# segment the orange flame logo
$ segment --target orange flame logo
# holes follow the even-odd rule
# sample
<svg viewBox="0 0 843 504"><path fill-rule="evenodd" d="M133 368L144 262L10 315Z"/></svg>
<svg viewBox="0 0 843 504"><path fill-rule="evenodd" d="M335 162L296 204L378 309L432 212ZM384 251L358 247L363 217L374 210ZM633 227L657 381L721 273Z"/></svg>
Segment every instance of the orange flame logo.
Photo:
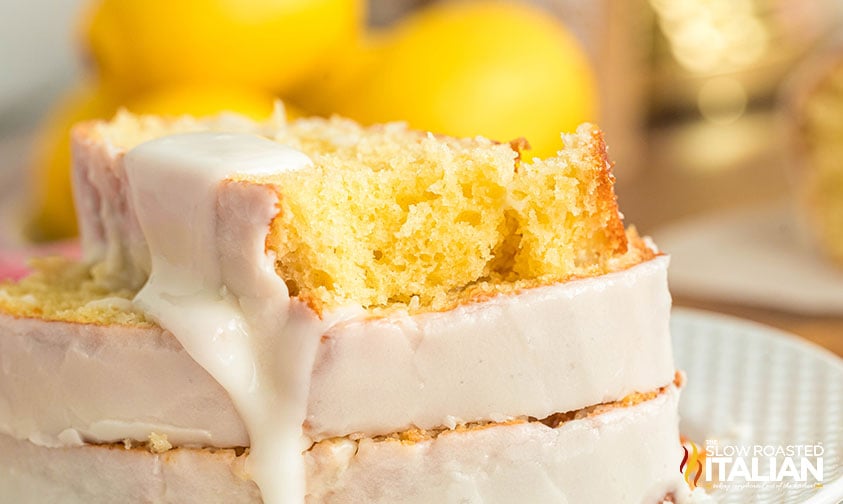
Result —
<svg viewBox="0 0 843 504"><path fill-rule="evenodd" d="M679 467L680 471L684 476L685 481L691 489L696 488L700 479L703 475L704 469L705 452L700 450L697 444L692 441L686 439L682 439L682 446L684 453L682 460ZM691 450L687 449L690 445Z"/></svg>

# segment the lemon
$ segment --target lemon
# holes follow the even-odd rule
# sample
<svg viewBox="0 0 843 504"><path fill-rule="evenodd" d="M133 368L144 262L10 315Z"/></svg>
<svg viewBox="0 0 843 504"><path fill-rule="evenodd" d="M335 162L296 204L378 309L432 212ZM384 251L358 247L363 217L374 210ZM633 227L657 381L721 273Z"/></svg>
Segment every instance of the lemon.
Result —
<svg viewBox="0 0 843 504"><path fill-rule="evenodd" d="M224 111L236 112L258 120L267 119L272 112L275 98L267 92L223 86L205 86L191 85L177 86L139 95L126 100L117 98L112 90L102 85L88 83L69 93L57 106L42 129L33 160L33 171L35 178L33 199L35 210L30 233L34 239L43 240L65 238L76 234L76 222L70 187L70 144L69 133L73 124L86 119L109 119L120 106L139 114L155 114L169 116L187 114L198 116L212 115ZM302 114L286 106L288 117Z"/></svg>
<svg viewBox="0 0 843 504"><path fill-rule="evenodd" d="M31 173L34 179L32 185L33 191L32 198L33 214L29 228L30 236L38 241L65 238L76 235L76 218L73 208L70 177L71 158L69 133L73 124L84 120L111 116L117 108L117 101L110 92L95 84L85 83L68 93L56 104L43 125L36 139L31 164Z"/></svg>
<svg viewBox="0 0 843 504"><path fill-rule="evenodd" d="M369 32L364 35L338 52L334 64L322 69L301 82L289 92L289 96L294 102L312 113L318 115L328 116L336 112L337 104L342 102L349 97L349 91L364 79L378 64L382 53L383 43L377 32Z"/></svg>
<svg viewBox="0 0 843 504"><path fill-rule="evenodd" d="M181 83L216 83L283 91L305 76L330 62L335 51L355 38L361 30L365 7L362 0L102 0L93 5L84 24L86 44L101 78L130 93Z"/></svg>
<svg viewBox="0 0 843 504"><path fill-rule="evenodd" d="M199 117L211 115L224 111L235 112L257 120L267 119L273 112L274 96L266 92L223 86L197 85L182 85L162 89L138 95L122 104L128 110L137 114L176 115L186 114Z"/></svg>
<svg viewBox="0 0 843 504"><path fill-rule="evenodd" d="M576 40L555 17L537 8L522 4L482 1L467 3L439 3L415 12L384 34L382 53L377 64L368 69L363 78L349 87L343 98L334 105L334 111L367 123L404 119L413 127L441 133L464 136L482 135L501 141L525 136L533 147L532 154L544 157L561 148L560 131L571 131L581 122L595 120L597 113L595 79L586 57Z"/></svg>

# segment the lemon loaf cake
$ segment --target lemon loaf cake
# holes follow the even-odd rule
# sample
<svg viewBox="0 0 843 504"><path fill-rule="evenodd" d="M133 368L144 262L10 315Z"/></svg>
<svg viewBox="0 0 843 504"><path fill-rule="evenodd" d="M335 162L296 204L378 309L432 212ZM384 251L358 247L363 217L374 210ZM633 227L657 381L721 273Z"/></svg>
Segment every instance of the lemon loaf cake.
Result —
<svg viewBox="0 0 843 504"><path fill-rule="evenodd" d="M409 130L400 124L363 127L341 118L286 121L281 113L265 124L228 116L210 119L139 117L123 113L110 122L83 123L74 132L74 184L85 262L46 260L25 280L0 286L0 487L17 502L489 502L685 502L689 493L677 469L682 455L678 434L677 399L682 380L673 367L668 326L667 257L622 224L602 132L589 124L562 138L558 157L526 161L523 141L497 143L482 138L458 139Z"/></svg>

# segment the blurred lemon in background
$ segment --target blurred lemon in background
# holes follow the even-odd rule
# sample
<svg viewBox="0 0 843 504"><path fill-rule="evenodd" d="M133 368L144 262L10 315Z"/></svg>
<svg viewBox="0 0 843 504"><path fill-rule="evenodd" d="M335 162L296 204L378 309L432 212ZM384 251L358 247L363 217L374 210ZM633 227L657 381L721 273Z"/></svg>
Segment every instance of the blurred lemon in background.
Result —
<svg viewBox="0 0 843 504"><path fill-rule="evenodd" d="M342 49L338 52L333 64L323 69L304 80L292 89L288 96L293 102L312 114L328 116L339 112L338 106L355 97L358 87L366 84L368 76L380 62L383 56L383 38L380 32L370 31Z"/></svg>
<svg viewBox="0 0 843 504"><path fill-rule="evenodd" d="M533 147L531 154L544 157L552 154L561 147L560 132L573 130L580 122L597 119L595 78L584 53L574 38L555 17L539 9L522 4L482 1L465 3L441 3L416 11L384 34L379 58L334 106L335 111L366 123L405 119L411 126L436 132L464 136L482 135L503 141L525 136Z"/></svg>
<svg viewBox="0 0 843 504"><path fill-rule="evenodd" d="M329 64L334 53L354 40L363 28L364 0L102 0L92 5L84 28L86 45L101 77L119 89L129 92L182 83L211 83L247 86L274 91L283 91L321 66Z"/></svg>
<svg viewBox="0 0 843 504"><path fill-rule="evenodd" d="M308 112L324 115L337 113L367 123L403 120L416 128L459 136L481 135L503 141L526 136L534 150L528 155L549 156L561 146L559 132L573 130L580 122L596 119L596 81L580 46L555 16L530 5L489 1L438 3L418 10L383 31L364 30L365 0L95 0L85 14L83 31L93 79L65 97L44 126L34 159L35 186L32 237L40 239L62 238L76 234L70 187L69 129L74 122L95 118L110 118L121 105L136 113L203 116L231 110L259 120L270 116L275 95L287 99L288 117L304 115L289 105L290 101Z"/></svg>
<svg viewBox="0 0 843 504"><path fill-rule="evenodd" d="M109 118L122 106L136 113L206 116L229 110L261 121L271 114L275 96L312 75L333 67L345 48L355 46L364 26L366 0L94 0L83 18L83 36L93 78L63 98L45 122L33 156L34 186L30 235L37 240L64 238L77 233L70 184L70 128L76 122L88 119ZM301 116L301 112L287 106L288 116Z"/></svg>
<svg viewBox="0 0 843 504"><path fill-rule="evenodd" d="M34 209L30 229L30 236L38 241L63 238L76 235L76 219L72 200L70 176L71 157L69 132L73 124L80 121L111 116L117 108L117 101L111 93L94 83L85 83L70 92L58 102L37 136L32 163L32 171L34 175L33 192L32 196Z"/></svg>
<svg viewBox="0 0 843 504"><path fill-rule="evenodd" d="M224 110L242 114L257 120L267 119L272 114L275 97L267 92L247 88L207 85L190 85L176 86L142 94L127 100L118 99L112 89L96 83L88 83L71 92L58 104L43 128L36 146L36 154L33 160L35 210L30 233L35 240L46 240L64 238L75 235L77 231L70 182L71 153L69 132L74 123L97 118L108 119L121 107L140 114L177 115L188 114L198 116L212 115ZM288 117L301 113L287 107Z"/></svg>
<svg viewBox="0 0 843 504"><path fill-rule="evenodd" d="M199 117L213 115L224 110L238 113L256 120L266 120L272 113L275 99L273 95L264 91L247 88L237 88L228 86L208 85L194 85L190 84L165 88L141 94L124 102L124 107L133 113L142 114L175 115L187 114Z"/></svg>

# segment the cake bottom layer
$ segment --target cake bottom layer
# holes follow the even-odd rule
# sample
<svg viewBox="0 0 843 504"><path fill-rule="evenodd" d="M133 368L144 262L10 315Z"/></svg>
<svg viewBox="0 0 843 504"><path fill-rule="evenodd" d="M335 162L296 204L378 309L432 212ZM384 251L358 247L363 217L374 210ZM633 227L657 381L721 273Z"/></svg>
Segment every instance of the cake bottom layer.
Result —
<svg viewBox="0 0 843 504"><path fill-rule="evenodd" d="M685 502L689 493L678 468L682 459L677 420L678 389L671 384L654 397L636 404L595 408L553 423L533 421L479 426L459 430L359 440L338 439L319 442L306 453L308 503L611 503L657 503L669 496L673 502ZM0 485L4 502L81 504L114 503L260 503L259 489L243 475L243 451L177 448L158 454L143 449L127 449L120 445L90 445L50 449L0 434Z"/></svg>

